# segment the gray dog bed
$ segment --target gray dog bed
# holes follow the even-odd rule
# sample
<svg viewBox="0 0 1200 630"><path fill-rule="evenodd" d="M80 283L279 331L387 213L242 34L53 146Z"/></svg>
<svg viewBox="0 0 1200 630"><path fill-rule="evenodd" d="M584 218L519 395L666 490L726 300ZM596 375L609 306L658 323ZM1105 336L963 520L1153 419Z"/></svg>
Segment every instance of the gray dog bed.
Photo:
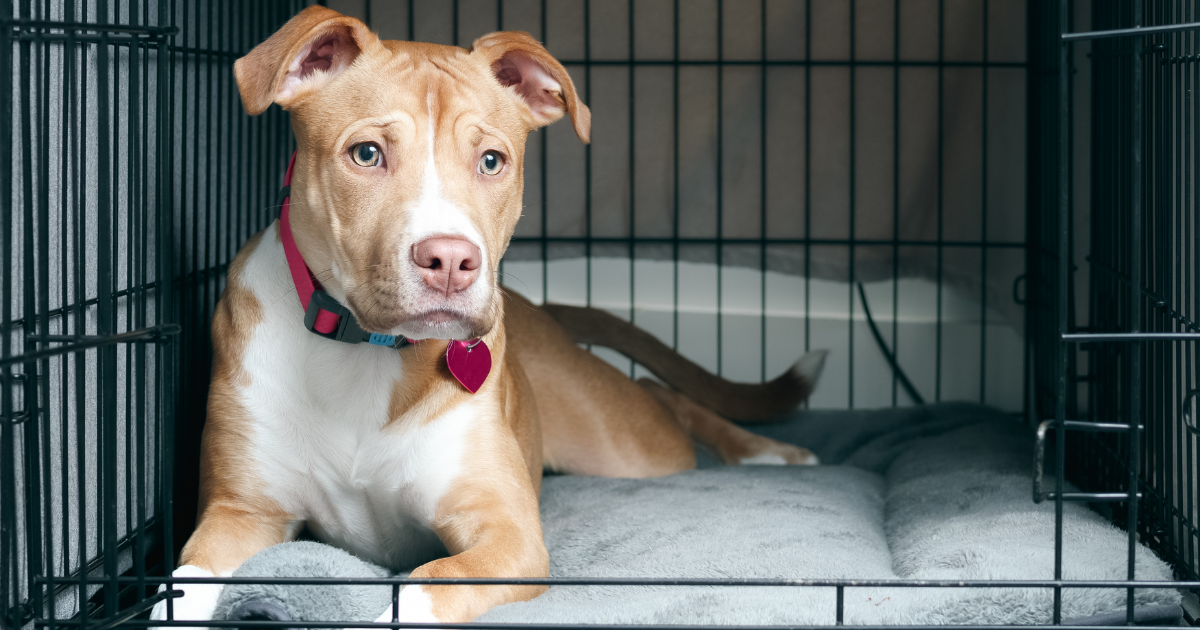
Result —
<svg viewBox="0 0 1200 630"><path fill-rule="evenodd" d="M560 476L547 477L542 490L543 525L553 576L928 579L1049 579L1053 577L1053 505L1031 502L1031 432L1012 418L980 406L955 404L868 412L804 412L782 423L755 427L761 433L813 449L825 465L814 467L767 466L717 467L705 461L699 470L657 479L631 480ZM560 586L533 600L499 607L480 617L480 622L745 624L832 624L835 619L835 589L795 587L616 587ZM1052 592L1047 589L948 589L846 588L845 619L847 624L1043 624L1051 621ZM1083 505L1065 505L1064 576L1068 579L1124 579L1127 535ZM1063 615L1080 623L1124 623L1122 589L1065 589ZM1175 590L1138 590L1139 620L1161 623L1178 622L1180 596ZM288 555L276 549L274 564L253 558L238 574L313 574L312 563L286 563ZM1172 580L1169 567L1143 547L1136 558L1138 580ZM291 610L290 617L336 619L306 596L305 611ZM248 595L230 586L222 596L226 609ZM370 598L386 607L390 589L382 587ZM287 607L288 593L270 597Z"/></svg>

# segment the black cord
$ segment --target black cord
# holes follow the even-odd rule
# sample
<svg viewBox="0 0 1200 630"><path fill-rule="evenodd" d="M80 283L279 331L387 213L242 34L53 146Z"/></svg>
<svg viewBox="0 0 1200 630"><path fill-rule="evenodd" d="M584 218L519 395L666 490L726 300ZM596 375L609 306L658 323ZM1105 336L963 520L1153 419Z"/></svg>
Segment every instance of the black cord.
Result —
<svg viewBox="0 0 1200 630"><path fill-rule="evenodd" d="M925 404L924 400L898 364L893 353L888 348L871 314L862 282L856 282L868 325L879 348L892 369L900 384L915 403L919 405Z"/></svg>

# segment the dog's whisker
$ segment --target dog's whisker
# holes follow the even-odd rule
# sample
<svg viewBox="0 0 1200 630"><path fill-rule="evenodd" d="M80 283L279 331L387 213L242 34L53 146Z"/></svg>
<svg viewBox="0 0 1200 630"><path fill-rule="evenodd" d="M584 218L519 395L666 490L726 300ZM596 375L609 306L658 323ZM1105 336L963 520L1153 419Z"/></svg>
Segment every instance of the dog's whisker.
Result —
<svg viewBox="0 0 1200 630"><path fill-rule="evenodd" d="M529 286L520 278L510 273L504 272L497 272L497 283L501 277L505 277L510 278L520 283L528 293L530 290Z"/></svg>

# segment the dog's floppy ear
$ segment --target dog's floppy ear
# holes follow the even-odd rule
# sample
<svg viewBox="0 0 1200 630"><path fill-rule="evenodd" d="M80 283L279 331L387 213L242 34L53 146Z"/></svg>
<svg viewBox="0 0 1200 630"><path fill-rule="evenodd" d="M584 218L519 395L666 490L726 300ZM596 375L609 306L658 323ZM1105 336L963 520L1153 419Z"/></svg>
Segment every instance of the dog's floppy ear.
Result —
<svg viewBox="0 0 1200 630"><path fill-rule="evenodd" d="M526 32L496 32L482 37L475 41L471 48L472 55L481 55L501 85L513 87L528 109L536 126L545 126L567 114L571 118L575 132L584 143L590 142L590 111L579 98L567 71L545 48Z"/></svg>
<svg viewBox="0 0 1200 630"><path fill-rule="evenodd" d="M234 72L245 110L251 115L261 114L274 102L286 107L303 94L325 86L352 64L365 47L379 41L361 21L315 4L301 11L270 37L234 63Z"/></svg>

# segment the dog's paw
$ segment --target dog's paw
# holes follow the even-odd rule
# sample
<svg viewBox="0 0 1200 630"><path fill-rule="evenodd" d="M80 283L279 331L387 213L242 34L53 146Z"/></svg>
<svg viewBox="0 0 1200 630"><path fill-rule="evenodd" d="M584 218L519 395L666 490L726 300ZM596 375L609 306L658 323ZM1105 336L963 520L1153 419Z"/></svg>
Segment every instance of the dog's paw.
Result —
<svg viewBox="0 0 1200 630"><path fill-rule="evenodd" d="M402 623L440 623L432 611L432 600L427 591L420 585L410 585L403 588L400 593L398 621ZM386 611L377 619L375 623L391 623L393 616L393 607L389 605Z"/></svg>
<svg viewBox="0 0 1200 630"><path fill-rule="evenodd" d="M819 458L809 450L792 445L770 440L763 449L752 455L740 458L737 463L741 465L819 465Z"/></svg>
<svg viewBox="0 0 1200 630"><path fill-rule="evenodd" d="M153 607L150 617L151 621L165 621L168 617L168 601L172 602L174 621L210 621L223 585L215 584L174 584L174 588L185 592L184 596L168 600L162 600ZM196 566L186 565L176 569L172 574L174 578L187 578L216 577L211 573ZM159 587L160 593L166 590L166 584Z"/></svg>

